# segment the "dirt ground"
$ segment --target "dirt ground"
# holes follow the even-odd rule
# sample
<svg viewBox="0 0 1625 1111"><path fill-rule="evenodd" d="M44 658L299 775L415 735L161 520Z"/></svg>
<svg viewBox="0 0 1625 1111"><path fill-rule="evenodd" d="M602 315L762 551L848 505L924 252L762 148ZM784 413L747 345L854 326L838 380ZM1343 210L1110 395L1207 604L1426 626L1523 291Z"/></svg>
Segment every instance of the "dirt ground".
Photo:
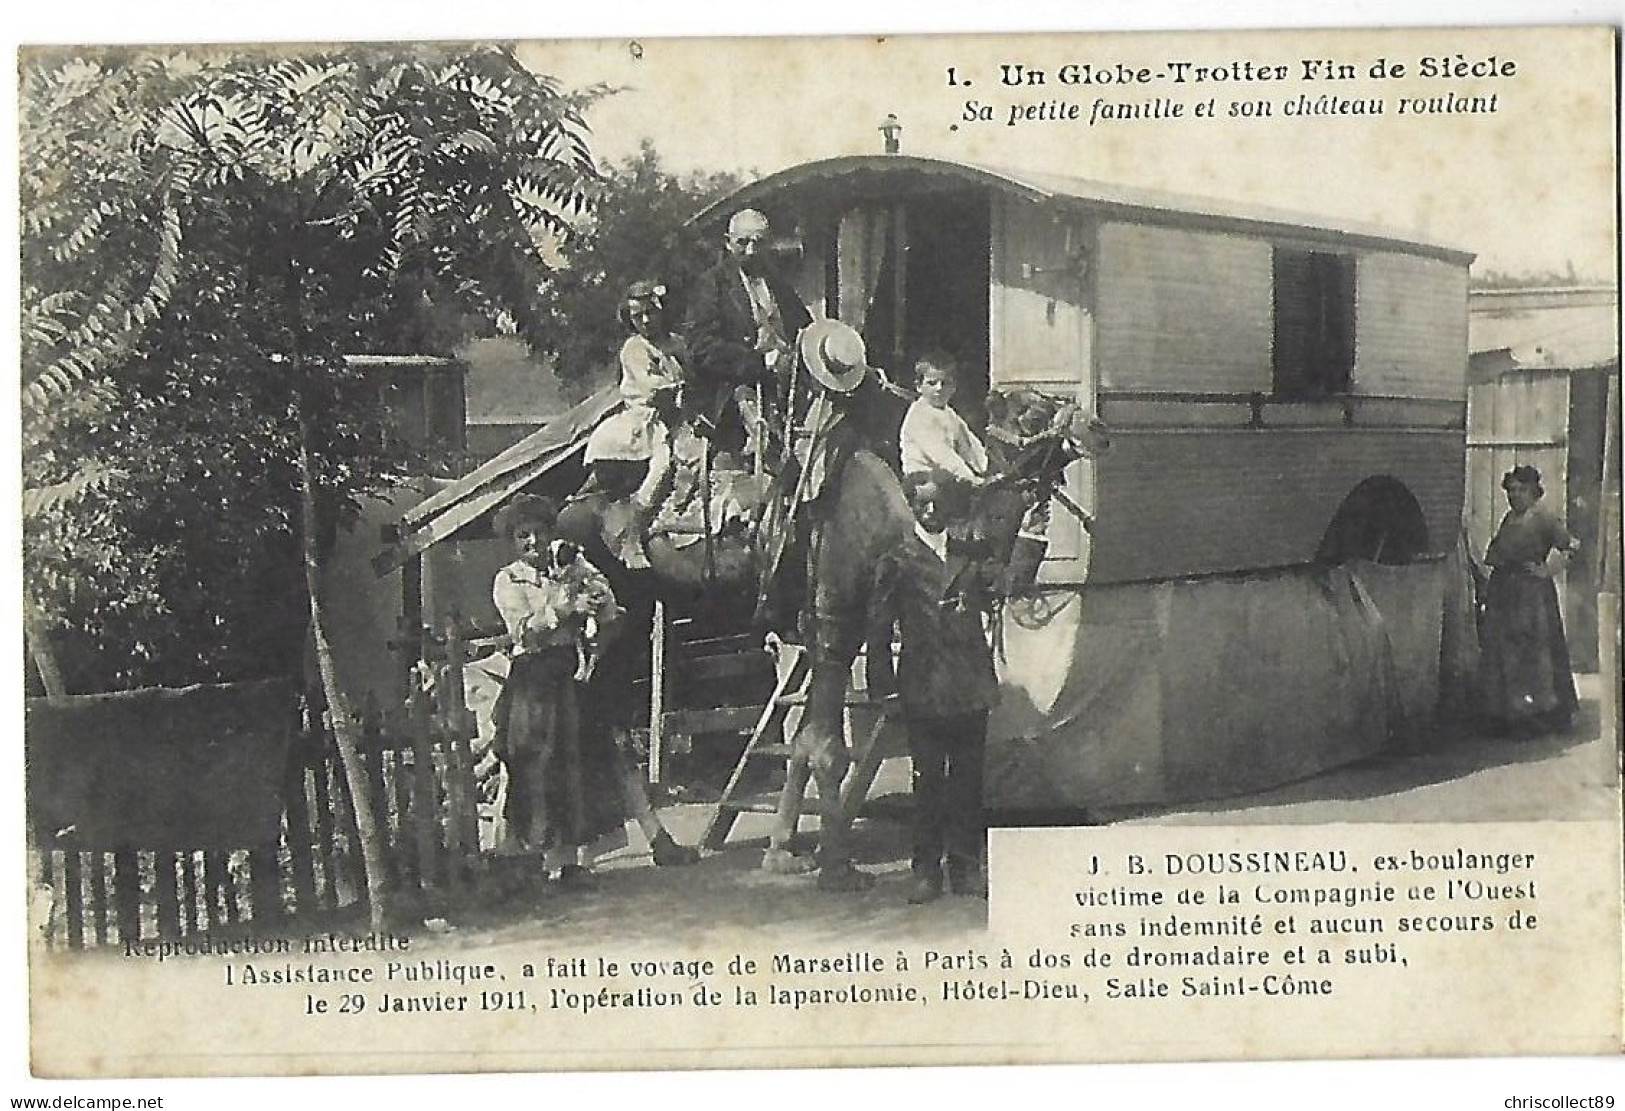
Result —
<svg viewBox="0 0 1625 1111"><path fill-rule="evenodd" d="M478 902L447 913L449 929L433 943L456 949L551 946L578 951L611 936L629 948L645 941L703 947L743 934L780 944L829 949L853 942L949 942L986 928L986 902L952 896L918 908L908 904L908 766L905 758L886 761L854 838L859 865L877 874L877 886L861 895L817 892L810 877L768 875L758 870L769 818L744 813L724 849L687 868L656 868L634 828L629 846L600 860L594 888L565 892L522 873L502 891L493 883ZM1515 821L1543 817L1606 818L1618 807L1618 751L1599 726L1596 676L1582 678L1582 714L1569 734L1524 740L1491 737L1465 730L1434 732L1421 745L1291 785L1249 796L1126 813L1087 815L1090 824L1211 825L1434 821ZM712 811L705 803L683 803L662 808L662 816L679 842L696 843Z"/></svg>

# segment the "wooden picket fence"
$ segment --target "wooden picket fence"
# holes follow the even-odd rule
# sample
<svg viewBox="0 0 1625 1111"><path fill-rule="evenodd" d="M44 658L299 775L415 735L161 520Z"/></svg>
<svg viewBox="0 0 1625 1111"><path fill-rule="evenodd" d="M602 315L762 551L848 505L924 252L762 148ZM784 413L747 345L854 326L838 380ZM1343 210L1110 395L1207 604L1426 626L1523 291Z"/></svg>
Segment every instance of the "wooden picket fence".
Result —
<svg viewBox="0 0 1625 1111"><path fill-rule="evenodd" d="M122 841L104 828L83 836L73 828L34 836L36 924L49 944L76 948L219 933L299 929L302 925L344 920L365 904L361 843L351 797L330 728L307 698L294 721L280 793L277 838L250 845L200 844L193 849L153 849ZM408 704L395 711L369 703L360 715L362 778L381 837L387 881L395 900L422 914L438 914L470 895L480 875L479 788L471 742L475 725L462 700L461 646L452 635L437 665L420 665Z"/></svg>

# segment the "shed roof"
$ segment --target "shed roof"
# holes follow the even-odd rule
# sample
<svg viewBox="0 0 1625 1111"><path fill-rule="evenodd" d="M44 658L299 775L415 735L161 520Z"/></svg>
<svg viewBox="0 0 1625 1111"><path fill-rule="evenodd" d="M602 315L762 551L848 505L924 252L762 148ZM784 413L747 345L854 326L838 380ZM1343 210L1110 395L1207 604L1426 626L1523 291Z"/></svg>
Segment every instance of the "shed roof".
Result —
<svg viewBox="0 0 1625 1111"><path fill-rule="evenodd" d="M1465 266L1475 255L1459 247L1384 226L1214 198L1102 182L1066 174L1010 169L919 156L882 154L838 157L798 164L748 184L700 211L690 223L719 223L723 214L764 201L778 191L825 185L849 186L892 181L957 181L1017 195L1036 202L1056 202L1134 215L1140 218L1254 234L1288 235L1298 239L1321 240L1346 246L1378 246L1441 258Z"/></svg>
<svg viewBox="0 0 1625 1111"><path fill-rule="evenodd" d="M1617 290L1610 287L1566 287L1558 288L1475 291L1469 297L1470 380L1481 383L1508 373L1533 370L1584 370L1619 364L1620 321Z"/></svg>
<svg viewBox="0 0 1625 1111"><path fill-rule="evenodd" d="M399 521L397 538L373 557L373 569L380 577L402 566L407 560L456 532L580 451L596 425L622 404L618 389L613 384L600 390L557 418L408 510Z"/></svg>

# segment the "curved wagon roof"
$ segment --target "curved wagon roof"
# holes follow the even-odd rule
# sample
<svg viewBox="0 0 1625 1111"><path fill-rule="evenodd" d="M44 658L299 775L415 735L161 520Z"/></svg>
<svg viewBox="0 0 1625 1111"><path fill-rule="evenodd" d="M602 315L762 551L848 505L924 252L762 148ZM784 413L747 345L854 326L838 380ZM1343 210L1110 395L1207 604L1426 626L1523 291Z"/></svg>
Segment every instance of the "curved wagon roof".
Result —
<svg viewBox="0 0 1625 1111"><path fill-rule="evenodd" d="M936 185L968 184L1015 195L1038 203L1055 203L1143 221L1324 243L1329 246L1395 249L1467 265L1475 254L1459 247L1384 226L1214 198L1103 182L1059 173L1007 169L971 163L899 154L836 157L798 164L743 186L696 214L689 223L700 225L720 223L725 215L742 207L768 203L775 195L792 192L815 196L825 192L845 198L894 195L900 185L927 190Z"/></svg>
<svg viewBox="0 0 1625 1111"><path fill-rule="evenodd" d="M712 228L742 206L772 208L785 198L828 203L832 209L864 200L891 200L902 194L968 186L1116 218L1225 233L1258 236L1341 249L1364 248L1426 256L1464 267L1474 259L1472 252L1390 228L1217 199L1101 182L1063 174L998 168L965 162L898 154L834 157L797 164L743 186L694 215L688 223ZM373 568L382 575L468 524L580 451L590 430L619 404L615 389L610 386L408 511L399 523L397 536L376 555Z"/></svg>

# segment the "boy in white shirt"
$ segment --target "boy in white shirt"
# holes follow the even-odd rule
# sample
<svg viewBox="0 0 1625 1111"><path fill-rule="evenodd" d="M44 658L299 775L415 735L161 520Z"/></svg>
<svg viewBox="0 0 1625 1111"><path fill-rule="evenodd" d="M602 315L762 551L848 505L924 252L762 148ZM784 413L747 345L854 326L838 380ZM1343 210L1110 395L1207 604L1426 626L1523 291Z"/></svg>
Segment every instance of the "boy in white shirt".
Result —
<svg viewBox="0 0 1625 1111"><path fill-rule="evenodd" d="M950 356L934 352L920 356L915 365L918 398L910 405L901 427L900 438L902 471L904 475L933 474L940 478L944 476L971 488L981 487L987 482L989 461L985 446L950 404L957 388L957 364Z"/></svg>

